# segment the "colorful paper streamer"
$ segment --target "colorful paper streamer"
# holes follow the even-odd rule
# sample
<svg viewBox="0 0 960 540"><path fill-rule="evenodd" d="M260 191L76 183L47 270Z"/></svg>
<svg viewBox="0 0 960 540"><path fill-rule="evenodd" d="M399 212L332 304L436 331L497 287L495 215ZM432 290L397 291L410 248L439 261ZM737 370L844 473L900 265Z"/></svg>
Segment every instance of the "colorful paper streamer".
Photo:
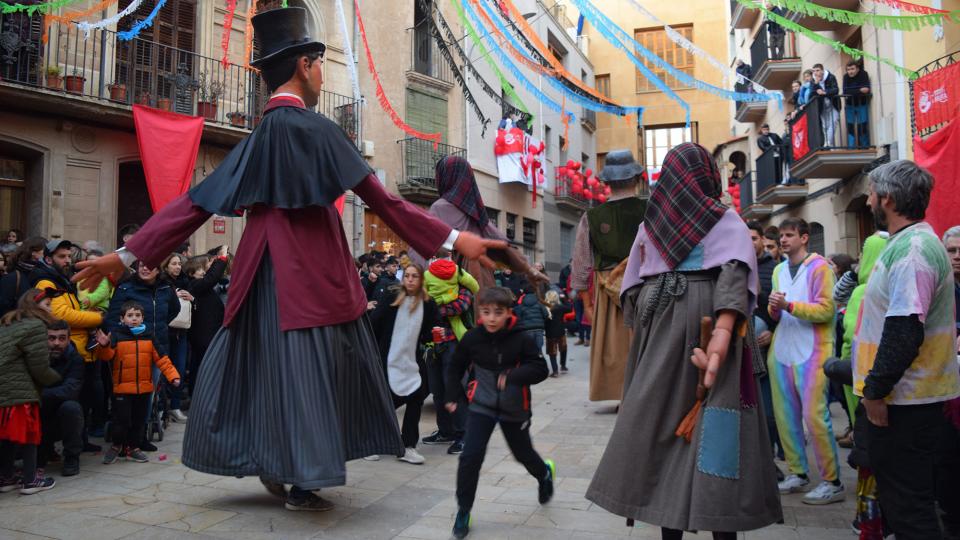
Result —
<svg viewBox="0 0 960 540"><path fill-rule="evenodd" d="M32 16L38 12L46 14L59 9L67 5L77 2L79 0L57 0L40 4L20 4L22 3L10 4L0 0L0 13L7 14L21 12L26 12L28 16Z"/></svg>
<svg viewBox="0 0 960 540"><path fill-rule="evenodd" d="M252 60L253 40L253 33L252 19L256 12L258 0L251 0L246 15L245 38L244 67L248 69L258 70L249 65Z"/></svg>
<svg viewBox="0 0 960 540"><path fill-rule="evenodd" d="M705 60L721 72L725 81L731 78L740 84L751 84L755 92L769 94L775 97L782 108L783 94L780 90L770 90L742 75L728 65L693 43L635 0L628 0L632 5L643 14L658 24L662 25L666 34L669 39L692 54Z"/></svg>
<svg viewBox="0 0 960 540"><path fill-rule="evenodd" d="M924 6L900 0L874 0L874 2L883 4L895 9L898 9L914 13L927 14L940 13L949 13L945 10L932 7Z"/></svg>
<svg viewBox="0 0 960 540"><path fill-rule="evenodd" d="M536 99L540 101L553 111L563 115L568 115L571 121L575 118L573 113L565 112L562 106L540 90L537 85L533 84L504 51L504 47L498 46L489 32L484 37L491 41L492 49L501 60L502 63L513 75ZM478 27L483 28L484 27L477 13L468 0L462 0L462 4L468 15Z"/></svg>
<svg viewBox="0 0 960 540"><path fill-rule="evenodd" d="M621 40L616 38L606 27L601 19L586 13L586 7L577 5L580 11L604 36L610 43L624 51L630 60L644 76L654 84L657 88L671 99L678 103L685 112L685 121L686 125L690 125L691 109L688 103L681 98L662 80L653 73ZM576 0L573 2L577 4Z"/></svg>
<svg viewBox="0 0 960 540"><path fill-rule="evenodd" d="M73 21L85 18L99 11L101 11L110 5L119 1L117 0L102 0L102 1L88 8L83 10L65 13L62 15L47 14L44 18L43 25L43 31L41 39L42 43L47 44L49 37L49 30L53 22L56 21L66 24L73 24Z"/></svg>
<svg viewBox="0 0 960 540"><path fill-rule="evenodd" d="M232 31L232 27L238 0L227 0L227 6L223 24L223 32L221 38L221 46L223 53L221 63L224 68L227 68L231 63L229 59L229 44Z"/></svg>
<svg viewBox="0 0 960 540"><path fill-rule="evenodd" d="M464 12L459 0L451 0L451 4L454 6L463 25L471 39L479 50L481 55L498 78L503 92L510 97L511 103L529 117L531 124L534 118L513 88L513 86L505 77L497 64L492 57Z"/></svg>
<svg viewBox="0 0 960 540"><path fill-rule="evenodd" d="M368 68L373 79L376 85L376 94L382 108L387 112L394 124L410 136L425 140L432 141L434 150L437 150L442 136L440 132L429 134L417 130L405 123L393 107L385 93L378 74L376 70L372 53L368 43L359 5L358 0L354 0L355 13L357 20L360 33L365 50L368 63Z"/></svg>
<svg viewBox="0 0 960 540"><path fill-rule="evenodd" d="M599 103L570 89L559 80L561 74L557 71L557 76L546 79L549 84L562 93L565 98L569 97L572 101L589 110L607 113L619 116L634 114L642 115L643 107L635 106L627 107L617 104L609 104ZM500 20L487 4L480 2L481 6L487 13L487 19L497 26L500 34L505 36L515 50L521 51L522 47L506 26Z"/></svg>
<svg viewBox="0 0 960 540"><path fill-rule="evenodd" d="M884 29L903 31L912 31L949 22L960 23L960 10L948 12L919 15L881 15L870 13L862 13L817 5L807 0L768 0L771 5L783 7L793 12L826 20L854 26L872 26Z"/></svg>
<svg viewBox="0 0 960 540"><path fill-rule="evenodd" d="M740 102L764 102L777 99L771 94L737 92L724 89L702 81L676 68L658 55L647 49L595 7L589 0L571 0L586 17L608 40L612 38L623 44L627 44L649 61L669 74L682 84L730 100ZM630 53L627 46L620 47L627 51L631 61L636 60L635 64L642 64L635 54Z"/></svg>
<svg viewBox="0 0 960 540"><path fill-rule="evenodd" d="M748 9L757 9L764 13L768 19L772 20L786 29L803 35L812 41L822 44L831 46L834 50L846 54L854 59L867 58L888 65L900 74L911 80L916 79L920 74L897 64L891 60L873 55L862 50L850 47L844 44L821 35L771 11L752 0L735 0Z"/></svg>
<svg viewBox="0 0 960 540"><path fill-rule="evenodd" d="M166 0L158 0L157 4L148 16L143 20L136 23L128 30L116 33L119 40L128 41L137 37L142 30L151 26L155 18L166 2Z"/></svg>
<svg viewBox="0 0 960 540"><path fill-rule="evenodd" d="M136 11L145 0L134 0L123 10L110 17L101 20L93 23L83 21L76 23L77 28L85 33L85 39L89 38L90 33L94 30L113 25L123 18Z"/></svg>

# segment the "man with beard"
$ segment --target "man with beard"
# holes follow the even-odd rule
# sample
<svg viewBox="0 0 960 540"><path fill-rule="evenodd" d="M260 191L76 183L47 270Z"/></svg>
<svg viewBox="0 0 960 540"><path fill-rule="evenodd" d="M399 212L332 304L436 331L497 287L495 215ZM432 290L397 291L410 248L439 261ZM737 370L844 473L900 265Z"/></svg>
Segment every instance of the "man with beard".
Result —
<svg viewBox="0 0 960 540"><path fill-rule="evenodd" d="M47 242L43 260L39 262L31 277L34 287L41 290L54 289L64 292L52 300L51 309L54 316L67 322L70 328L71 340L86 363L93 363L93 358L86 349L89 332L102 324L103 320L102 313L95 311L84 311L79 299L76 285L69 280L72 274L71 261L73 243L67 240L55 240Z"/></svg>
<svg viewBox="0 0 960 540"><path fill-rule="evenodd" d="M48 343L50 350L50 367L60 374L61 382L56 385L43 388L41 395L41 418L42 440L38 458L38 467L43 468L54 452L54 443L59 440L63 440L63 459L62 476L72 476L79 473L79 456L83 448L82 434L84 423L83 412L79 400L84 379L84 362L70 340L70 328L64 320L57 320L47 326Z"/></svg>
<svg viewBox="0 0 960 540"><path fill-rule="evenodd" d="M928 171L905 159L881 166L870 173L868 201L878 228L890 232L889 241L875 264L866 289L853 345L854 392L859 395L868 419L869 459L876 476L880 503L891 531L901 540L942 538L935 502L938 479L937 452L945 431L944 403L960 396L960 374L957 370L955 344L956 336L953 276L947 253L931 226L923 221L933 186L933 177ZM944 510L955 515L955 500L951 509L949 501ZM955 479L949 489L956 489Z"/></svg>

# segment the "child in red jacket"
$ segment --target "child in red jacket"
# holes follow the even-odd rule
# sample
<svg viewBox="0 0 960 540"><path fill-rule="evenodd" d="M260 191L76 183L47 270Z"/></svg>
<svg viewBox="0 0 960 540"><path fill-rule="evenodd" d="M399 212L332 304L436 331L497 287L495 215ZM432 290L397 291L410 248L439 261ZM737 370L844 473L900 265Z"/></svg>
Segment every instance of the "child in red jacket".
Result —
<svg viewBox="0 0 960 540"><path fill-rule="evenodd" d="M167 356L161 356L151 334L147 333L143 318L144 309L140 304L130 301L121 306L121 326L114 336L98 332L97 339L100 345L97 355L100 360L111 361L113 377L113 389L111 434L113 445L104 455L103 464L113 464L122 456L137 462L148 462L148 458L138 445L144 440L142 429L145 424L150 404L150 396L154 389L152 382L152 365L156 364L168 381L176 387L180 386L180 375Z"/></svg>

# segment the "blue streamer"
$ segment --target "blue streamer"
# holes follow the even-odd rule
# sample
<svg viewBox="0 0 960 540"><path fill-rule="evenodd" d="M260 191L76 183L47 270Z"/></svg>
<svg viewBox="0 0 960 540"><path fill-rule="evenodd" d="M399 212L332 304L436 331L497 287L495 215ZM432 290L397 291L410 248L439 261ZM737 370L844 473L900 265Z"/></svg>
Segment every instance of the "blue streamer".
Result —
<svg viewBox="0 0 960 540"><path fill-rule="evenodd" d="M580 105L589 110L623 116L627 114L636 114L641 118L643 111L643 107L636 106L628 107L600 103L591 98L575 92L554 77L547 77L548 83L566 96L573 102ZM490 6L481 0L480 4L488 16L516 49L524 56L532 61L537 62L524 49L523 45L519 42L506 25L492 10Z"/></svg>
<svg viewBox="0 0 960 540"><path fill-rule="evenodd" d="M683 84L730 100L744 102L765 102L775 99L782 105L782 96L762 93L747 93L731 91L711 85L677 69L654 53L644 47L601 12L588 0L572 0L577 7L604 36L613 43L623 49L635 64L642 64L628 48L624 46L624 42L632 46L649 61L667 72Z"/></svg>
<svg viewBox="0 0 960 540"><path fill-rule="evenodd" d="M563 107L541 91L537 86L527 79L522 70L517 67L509 57L496 42L488 31L482 36L492 45L491 50L496 52L500 58L504 66L508 68L511 72L535 98L547 105L549 108L561 114L567 114L570 121L575 120L575 115L570 112L565 112ZM485 28L478 14L473 8L468 0L461 0L469 17L474 21L474 25L480 28Z"/></svg>
<svg viewBox="0 0 960 540"><path fill-rule="evenodd" d="M128 30L117 33L117 38L124 41L128 41L136 38L143 29L152 25L153 21L161 9L165 4L167 0L159 0L151 13L143 20L136 23Z"/></svg>

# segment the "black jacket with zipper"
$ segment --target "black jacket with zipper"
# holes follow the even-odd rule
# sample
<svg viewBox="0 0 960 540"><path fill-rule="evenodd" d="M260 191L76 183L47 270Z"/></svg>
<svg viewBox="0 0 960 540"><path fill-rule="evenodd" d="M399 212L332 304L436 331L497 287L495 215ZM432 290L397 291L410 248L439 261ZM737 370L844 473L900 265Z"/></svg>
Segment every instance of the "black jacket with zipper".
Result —
<svg viewBox="0 0 960 540"><path fill-rule="evenodd" d="M194 298L193 306L194 310L188 335L191 344L196 348L201 347L206 348L223 324L225 313L225 306L216 290L216 286L224 275L228 264L225 260L217 258L212 263L203 278L190 280L186 289Z"/></svg>
<svg viewBox="0 0 960 540"><path fill-rule="evenodd" d="M472 411L510 422L525 422L531 418L531 396L529 387L547 379L548 369L545 361L532 338L516 326L516 318L512 317L503 329L491 334L481 325L468 331L457 345L452 364L446 375L446 402L459 402L465 391L461 382L466 371L472 368L473 376L468 386L466 393ZM506 374L506 388L498 390L497 382L501 374Z"/></svg>

